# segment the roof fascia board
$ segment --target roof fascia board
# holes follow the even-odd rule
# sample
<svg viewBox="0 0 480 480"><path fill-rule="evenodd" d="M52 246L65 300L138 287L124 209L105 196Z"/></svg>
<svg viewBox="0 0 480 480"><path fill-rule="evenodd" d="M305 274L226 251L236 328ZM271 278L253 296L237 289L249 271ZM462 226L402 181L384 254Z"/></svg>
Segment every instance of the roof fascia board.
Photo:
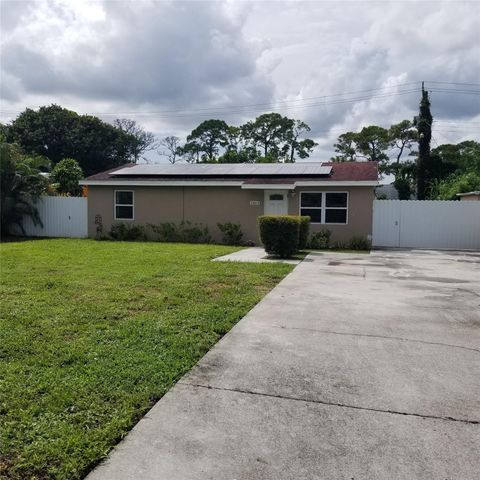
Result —
<svg viewBox="0 0 480 480"><path fill-rule="evenodd" d="M295 182L295 187L310 186L376 186L379 184L378 181L366 180L349 180L347 181L303 181Z"/></svg>
<svg viewBox="0 0 480 480"><path fill-rule="evenodd" d="M222 181L224 182L216 181L174 181L176 180L168 181L152 181L130 180L116 180L81 180L78 184L86 186L163 186L241 186L243 182L239 181Z"/></svg>
<svg viewBox="0 0 480 480"><path fill-rule="evenodd" d="M152 181L130 180L82 180L78 183L83 186L174 186L198 186L202 187L219 186L237 186L243 189L294 189L295 187L314 186L377 186L379 181L300 181L293 184L246 184L242 181Z"/></svg>

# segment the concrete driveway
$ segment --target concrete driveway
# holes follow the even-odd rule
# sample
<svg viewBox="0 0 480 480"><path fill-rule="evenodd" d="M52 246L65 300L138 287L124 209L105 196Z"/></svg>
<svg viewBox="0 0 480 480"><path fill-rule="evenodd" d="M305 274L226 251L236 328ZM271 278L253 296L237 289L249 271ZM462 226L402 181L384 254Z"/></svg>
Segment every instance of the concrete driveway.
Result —
<svg viewBox="0 0 480 480"><path fill-rule="evenodd" d="M480 462L480 253L408 252L383 251L365 255L318 253L310 255L227 335L139 423L103 464L89 475L88 480L145 480L228 479L232 480L329 479L478 479Z"/></svg>

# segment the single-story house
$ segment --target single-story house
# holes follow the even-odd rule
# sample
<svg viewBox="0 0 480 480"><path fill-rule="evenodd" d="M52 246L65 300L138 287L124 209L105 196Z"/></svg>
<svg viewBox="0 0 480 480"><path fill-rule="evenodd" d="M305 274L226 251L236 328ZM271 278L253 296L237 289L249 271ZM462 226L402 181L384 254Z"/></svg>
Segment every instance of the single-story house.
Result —
<svg viewBox="0 0 480 480"><path fill-rule="evenodd" d="M85 179L80 183L88 188L88 236L95 237L100 223L104 232L108 232L112 224L119 222L144 225L187 221L206 225L214 241L221 241L222 235L216 223L232 222L241 224L244 240L260 243L257 224L257 217L264 214L278 214L307 215L311 217L311 232L328 228L332 233L332 241L347 241L354 235L370 236L372 232L372 213L375 188L378 184L378 171L376 162L317 163L305 162L299 163L262 164L131 164L93 175Z"/></svg>
<svg viewBox="0 0 480 480"><path fill-rule="evenodd" d="M457 198L458 196L461 201L480 201L480 191L470 191L472 192L460 193L456 194Z"/></svg>

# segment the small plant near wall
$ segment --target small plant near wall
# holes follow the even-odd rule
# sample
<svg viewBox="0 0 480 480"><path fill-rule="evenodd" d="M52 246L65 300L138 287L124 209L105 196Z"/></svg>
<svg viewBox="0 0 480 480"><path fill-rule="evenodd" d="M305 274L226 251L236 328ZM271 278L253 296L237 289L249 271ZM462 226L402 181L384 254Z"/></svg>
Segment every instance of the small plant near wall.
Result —
<svg viewBox="0 0 480 480"><path fill-rule="evenodd" d="M327 229L324 229L319 232L312 233L309 239L308 244L308 249L328 249L330 246L331 231Z"/></svg>
<svg viewBox="0 0 480 480"><path fill-rule="evenodd" d="M109 232L109 237L114 240L123 241L137 241L146 240L145 227L138 225L130 225L123 223L118 223L112 225Z"/></svg>
<svg viewBox="0 0 480 480"><path fill-rule="evenodd" d="M240 245L242 241L243 235L240 224L229 222L224 223L217 223L218 228L222 232L223 236L223 243L230 245Z"/></svg>
<svg viewBox="0 0 480 480"><path fill-rule="evenodd" d="M358 236L354 236L349 240L348 247L349 249L354 250L370 250L371 246L371 243L369 239L363 236L360 236L356 235Z"/></svg>
<svg viewBox="0 0 480 480"><path fill-rule="evenodd" d="M172 242L195 243L211 243L212 239L207 226L200 224L185 221L178 224L171 222L167 222L156 225L152 224L147 225L153 232L156 237L156 240L162 242Z"/></svg>
<svg viewBox="0 0 480 480"><path fill-rule="evenodd" d="M258 217L258 221L260 232L260 237L267 253L278 256L282 258L287 258L293 256L298 250L299 245L300 221L300 216L278 215L274 215L270 216L267 215Z"/></svg>
<svg viewBox="0 0 480 480"><path fill-rule="evenodd" d="M307 248L310 226L310 217L308 216L300 216L299 240L299 247L298 245L299 250L303 250Z"/></svg>

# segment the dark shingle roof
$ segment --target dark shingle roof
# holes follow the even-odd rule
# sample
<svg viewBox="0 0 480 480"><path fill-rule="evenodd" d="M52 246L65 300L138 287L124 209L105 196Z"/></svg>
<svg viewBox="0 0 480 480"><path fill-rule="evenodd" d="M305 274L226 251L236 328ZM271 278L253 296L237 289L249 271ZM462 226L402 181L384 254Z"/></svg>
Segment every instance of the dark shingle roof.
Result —
<svg viewBox="0 0 480 480"><path fill-rule="evenodd" d="M175 169L176 165L163 164L160 169L158 165L142 165L126 164L107 171L90 176L85 180L112 181L135 179L140 180L159 180L166 181L176 179L198 181L215 179L217 181L242 180L249 184L278 183L294 182L300 179L304 181L312 180L333 181L377 181L378 177L377 162L361 162L327 163L299 162L292 164L179 164L183 167ZM208 166L205 173L200 172L202 166Z"/></svg>

